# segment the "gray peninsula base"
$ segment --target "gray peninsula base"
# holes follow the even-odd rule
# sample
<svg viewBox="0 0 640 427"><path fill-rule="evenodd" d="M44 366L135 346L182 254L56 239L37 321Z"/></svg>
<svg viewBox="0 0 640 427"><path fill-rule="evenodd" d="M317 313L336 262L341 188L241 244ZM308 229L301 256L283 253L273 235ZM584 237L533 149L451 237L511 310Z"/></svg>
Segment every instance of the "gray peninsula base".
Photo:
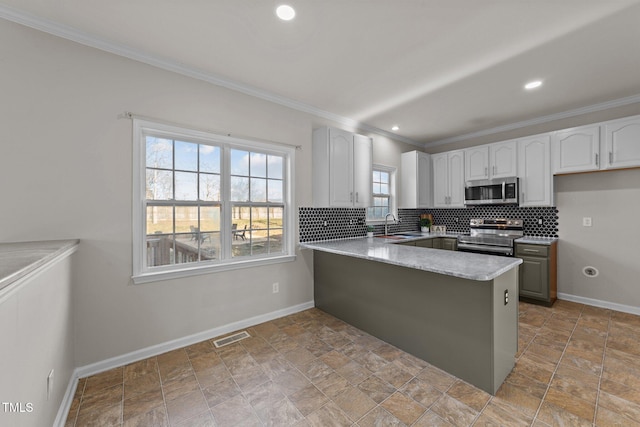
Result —
<svg viewBox="0 0 640 427"><path fill-rule="evenodd" d="M314 250L314 295L316 307L336 317L490 393L495 393L514 366L518 342L518 266L513 268L491 280L476 281L368 260ZM509 294L505 305L505 292Z"/></svg>

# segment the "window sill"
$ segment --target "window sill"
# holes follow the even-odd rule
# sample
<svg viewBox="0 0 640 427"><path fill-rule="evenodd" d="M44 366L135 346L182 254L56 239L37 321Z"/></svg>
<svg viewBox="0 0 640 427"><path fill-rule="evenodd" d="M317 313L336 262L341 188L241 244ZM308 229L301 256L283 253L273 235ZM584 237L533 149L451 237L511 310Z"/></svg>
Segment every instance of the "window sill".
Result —
<svg viewBox="0 0 640 427"><path fill-rule="evenodd" d="M147 283L159 281L176 279L194 276L248 268L280 263L291 262L296 260L296 255L284 255L282 256L259 259L255 259L224 264L213 265L194 267L189 267L177 270L145 273L132 276L133 283L137 285Z"/></svg>

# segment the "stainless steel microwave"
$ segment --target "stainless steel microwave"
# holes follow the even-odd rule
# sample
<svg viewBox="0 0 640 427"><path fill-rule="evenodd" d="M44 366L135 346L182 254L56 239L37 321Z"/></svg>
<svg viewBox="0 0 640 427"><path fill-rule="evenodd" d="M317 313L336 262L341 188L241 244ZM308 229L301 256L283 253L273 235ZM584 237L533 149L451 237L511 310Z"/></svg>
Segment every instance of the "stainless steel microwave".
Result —
<svg viewBox="0 0 640 427"><path fill-rule="evenodd" d="M485 180L467 181L465 188L465 205L469 206L478 205L519 205L518 197L519 193L519 181L517 177L511 177L509 178Z"/></svg>

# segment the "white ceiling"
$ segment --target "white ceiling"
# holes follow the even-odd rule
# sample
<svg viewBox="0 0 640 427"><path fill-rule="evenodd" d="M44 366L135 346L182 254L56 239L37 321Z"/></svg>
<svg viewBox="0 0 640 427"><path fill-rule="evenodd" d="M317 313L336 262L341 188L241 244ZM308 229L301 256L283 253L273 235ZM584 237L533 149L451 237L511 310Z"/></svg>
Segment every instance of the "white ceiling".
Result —
<svg viewBox="0 0 640 427"><path fill-rule="evenodd" d="M476 132L624 99L640 103L640 0L219 0L0 0L0 16L84 43L180 71L306 111L391 132L391 125L398 124L400 138L431 145ZM282 22L274 16L275 6L284 2L293 5L298 15L292 22ZM534 78L543 79L543 87L526 93L522 84Z"/></svg>

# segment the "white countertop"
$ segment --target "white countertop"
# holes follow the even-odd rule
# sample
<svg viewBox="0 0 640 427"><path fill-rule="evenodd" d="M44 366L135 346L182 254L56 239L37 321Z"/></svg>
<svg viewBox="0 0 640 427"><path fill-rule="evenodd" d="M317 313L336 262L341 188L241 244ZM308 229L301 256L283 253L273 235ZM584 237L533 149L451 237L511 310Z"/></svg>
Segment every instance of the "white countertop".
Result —
<svg viewBox="0 0 640 427"><path fill-rule="evenodd" d="M523 262L518 258L487 255L393 244L425 238L450 237L455 237L455 235L437 235L432 233L413 238L389 241L389 239L374 237L318 242L300 243L301 248L316 250L375 261L467 279L481 281L491 280Z"/></svg>
<svg viewBox="0 0 640 427"><path fill-rule="evenodd" d="M72 249L78 244L79 240L57 240L53 241L29 242L7 243L0 243L0 290L8 286L43 265L53 260L60 255Z"/></svg>
<svg viewBox="0 0 640 427"><path fill-rule="evenodd" d="M558 238L550 237L527 236L523 236L523 237L516 239L515 243L531 244L544 245L550 245L554 242L558 241Z"/></svg>

